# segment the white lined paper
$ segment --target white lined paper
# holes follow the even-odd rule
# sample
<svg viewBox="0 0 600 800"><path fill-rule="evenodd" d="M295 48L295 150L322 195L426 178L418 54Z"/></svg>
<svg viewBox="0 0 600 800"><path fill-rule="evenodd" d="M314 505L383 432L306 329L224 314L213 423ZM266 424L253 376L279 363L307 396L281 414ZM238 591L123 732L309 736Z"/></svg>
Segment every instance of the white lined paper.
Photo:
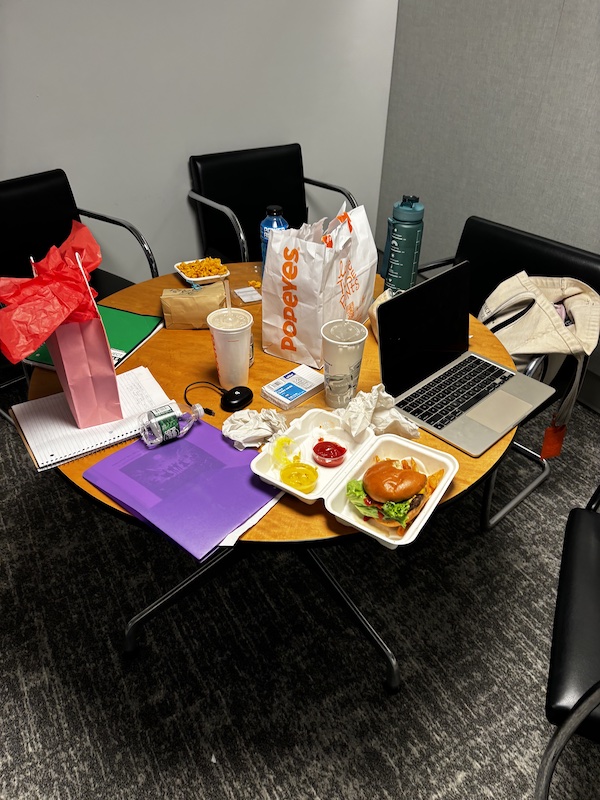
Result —
<svg viewBox="0 0 600 800"><path fill-rule="evenodd" d="M64 392L14 405L12 411L34 458L38 471L46 469L137 436L139 432L138 416L144 412L171 401L147 367L138 367L117 376L123 419L86 428L78 428L71 413Z"/></svg>

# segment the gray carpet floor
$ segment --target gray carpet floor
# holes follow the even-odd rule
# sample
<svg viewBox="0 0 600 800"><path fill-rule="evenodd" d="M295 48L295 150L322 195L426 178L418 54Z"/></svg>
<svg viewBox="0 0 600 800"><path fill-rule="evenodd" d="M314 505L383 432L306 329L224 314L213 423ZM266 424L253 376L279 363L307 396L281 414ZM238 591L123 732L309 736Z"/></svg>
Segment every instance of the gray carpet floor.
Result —
<svg viewBox="0 0 600 800"><path fill-rule="evenodd" d="M294 549L245 548L242 558L147 626L141 647L133 658L122 655L123 632L127 619L195 569L194 561L161 535L130 524L79 494L56 470L37 475L14 429L0 422L1 519L0 524L0 797L4 800L282 800L491 798L513 800L531 797L539 760L552 729L543 716L552 620L564 525L570 507L585 504L600 476L600 428L598 415L578 404L562 451L547 482L491 533L477 530L481 489L437 512L413 546L392 551L361 535L321 552L324 559L397 655L402 673L401 691L391 696L384 688L385 662ZM554 796L567 799L600 797L600 751L596 745L577 737L563 754L554 780ZM521 465L510 456L503 464L496 488L501 499L522 479ZM539 445L540 423L522 429L520 440Z"/></svg>

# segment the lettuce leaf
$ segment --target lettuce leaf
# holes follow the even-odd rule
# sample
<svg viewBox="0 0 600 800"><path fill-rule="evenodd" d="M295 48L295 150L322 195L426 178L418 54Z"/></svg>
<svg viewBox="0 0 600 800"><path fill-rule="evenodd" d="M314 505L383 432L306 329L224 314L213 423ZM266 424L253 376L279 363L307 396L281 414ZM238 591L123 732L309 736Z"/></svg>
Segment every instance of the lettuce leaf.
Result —
<svg viewBox="0 0 600 800"><path fill-rule="evenodd" d="M382 505L375 505L367 496L364 490L362 481L358 480L353 480L348 482L346 490L346 494L348 499L362 516L375 518L379 518L381 512L383 515L384 519L391 519L398 522L403 528L406 524L406 518L408 514L410 506L410 500L399 502L388 501Z"/></svg>
<svg viewBox="0 0 600 800"><path fill-rule="evenodd" d="M395 502L389 501L383 504L382 510L385 518L397 521L401 527L405 527L406 523L406 519L409 511L411 501L410 500L399 502Z"/></svg>
<svg viewBox="0 0 600 800"><path fill-rule="evenodd" d="M347 483L346 494L349 502L353 504L359 513L363 516L378 518L379 515L377 506L364 503L367 496L363 487L362 481L358 480L352 480Z"/></svg>

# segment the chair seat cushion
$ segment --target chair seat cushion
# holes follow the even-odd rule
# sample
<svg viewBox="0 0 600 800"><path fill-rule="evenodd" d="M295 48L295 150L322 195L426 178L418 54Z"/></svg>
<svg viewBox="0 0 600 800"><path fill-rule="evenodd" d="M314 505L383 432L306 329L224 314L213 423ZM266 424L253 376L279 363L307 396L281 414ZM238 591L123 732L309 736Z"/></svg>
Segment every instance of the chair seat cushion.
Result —
<svg viewBox="0 0 600 800"><path fill-rule="evenodd" d="M582 695L600 679L600 514L584 509L574 509L569 514L565 534L557 595L546 702L546 715L551 723L559 725ZM578 730L579 734L600 742L600 707L595 709Z"/></svg>

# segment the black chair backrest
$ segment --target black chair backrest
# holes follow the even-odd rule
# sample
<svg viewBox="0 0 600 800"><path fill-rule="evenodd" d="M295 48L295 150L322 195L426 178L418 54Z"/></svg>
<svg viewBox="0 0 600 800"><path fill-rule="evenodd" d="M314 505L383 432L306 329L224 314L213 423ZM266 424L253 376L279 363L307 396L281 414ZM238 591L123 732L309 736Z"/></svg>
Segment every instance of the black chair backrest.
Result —
<svg viewBox="0 0 600 800"><path fill-rule="evenodd" d="M600 255L474 216L467 219L460 239L455 258L455 264L467 258L471 264L469 300L469 310L472 315L477 316L485 300L499 283L521 271L533 276L570 277L584 282L600 294ZM567 392L571 387L576 376L576 360L569 355L550 384L556 389L556 394L534 413L537 414Z"/></svg>
<svg viewBox="0 0 600 800"><path fill-rule="evenodd" d="M30 255L36 262L44 257L52 245L60 245L68 236L71 230L72 221L80 219L68 178L62 169L49 171L11 179L0 182L0 217L5 231L0 275L11 277L32 277Z"/></svg>
<svg viewBox="0 0 600 800"><path fill-rule="evenodd" d="M484 301L500 282L523 270L533 276L570 277L584 282L600 294L600 255L580 249L481 218L473 216L466 221L458 247L455 262L468 258L471 264L470 313L477 316Z"/></svg>
<svg viewBox="0 0 600 800"><path fill-rule="evenodd" d="M243 228L248 244L250 261L261 260L259 224L266 215L266 206L276 203L282 207L284 217L293 229L307 221L307 211L301 148L299 144L290 144L194 156L189 157L191 184L194 191L230 208L237 216ZM238 242L230 222L223 214L200 203L194 202L205 254L220 258L226 262L234 262L242 260Z"/></svg>

